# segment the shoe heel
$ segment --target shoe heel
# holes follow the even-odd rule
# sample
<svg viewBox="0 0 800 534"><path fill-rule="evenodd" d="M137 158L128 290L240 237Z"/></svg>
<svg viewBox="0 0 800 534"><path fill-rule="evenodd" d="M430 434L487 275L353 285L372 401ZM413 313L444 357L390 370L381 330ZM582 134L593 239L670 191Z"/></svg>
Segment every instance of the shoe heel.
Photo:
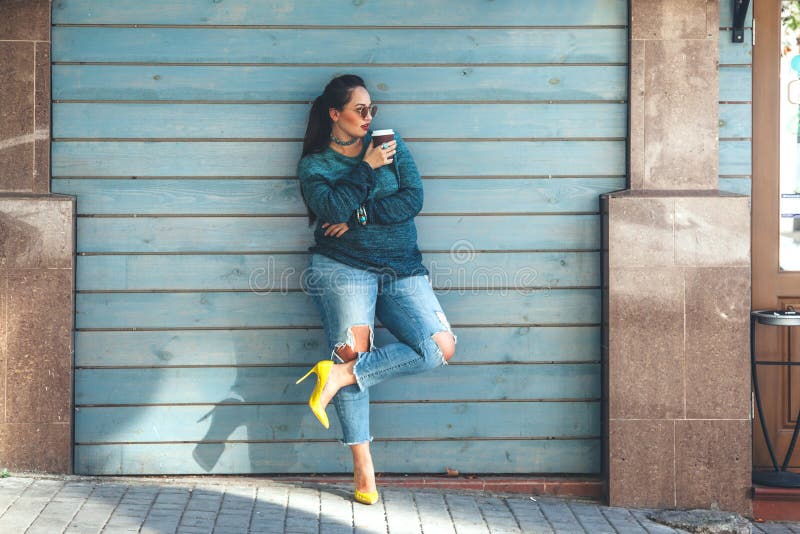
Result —
<svg viewBox="0 0 800 534"><path fill-rule="evenodd" d="M307 377L316 372L316 366L315 366L310 370L302 377L296 381L296 384L298 384L305 380Z"/></svg>

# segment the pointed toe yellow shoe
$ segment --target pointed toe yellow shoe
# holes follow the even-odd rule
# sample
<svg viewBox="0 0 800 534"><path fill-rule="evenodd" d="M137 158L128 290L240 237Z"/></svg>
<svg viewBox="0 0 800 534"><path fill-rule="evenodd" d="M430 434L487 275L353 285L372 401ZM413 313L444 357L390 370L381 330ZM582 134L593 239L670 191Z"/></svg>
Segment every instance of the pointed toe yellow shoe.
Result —
<svg viewBox="0 0 800 534"><path fill-rule="evenodd" d="M370 505L375 504L379 499L379 494L377 490L372 492L363 492L356 490L354 494L354 499L359 502L363 504Z"/></svg>
<svg viewBox="0 0 800 534"><path fill-rule="evenodd" d="M318 362L311 370L302 377L296 381L297 385L313 373L317 375L317 381L308 402L309 406L314 414L323 426L327 429L329 428L329 421L325 409L321 406L320 399L321 393L329 377L333 364L333 360L323 360Z"/></svg>

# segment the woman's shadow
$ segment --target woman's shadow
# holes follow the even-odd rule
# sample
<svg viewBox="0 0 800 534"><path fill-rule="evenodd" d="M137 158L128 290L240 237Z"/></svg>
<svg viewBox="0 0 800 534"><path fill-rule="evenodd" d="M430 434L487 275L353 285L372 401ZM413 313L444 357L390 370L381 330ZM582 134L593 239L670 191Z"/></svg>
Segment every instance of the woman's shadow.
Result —
<svg viewBox="0 0 800 534"><path fill-rule="evenodd" d="M231 443L247 447L251 472L264 472L275 465L275 458L270 458L270 449L285 457L279 462L293 464L293 460L284 456L295 454L295 447L269 446L277 441L281 443L304 439L307 406L299 402L302 398L302 389L294 389L294 374L298 374L310 361L327 357L326 352L327 343L317 314L313 313L309 318L309 325L304 328L259 329L219 331L219 345L211 349L221 354L228 353L235 362L236 376L225 397L196 420L198 424L209 424L205 434L192 450L193 459L205 472L212 472ZM308 262L308 258L296 256L286 262L269 257L266 268L266 282L254 284L251 273L250 289L255 292L278 289L280 294L270 298L306 298L311 311L311 297L305 293L300 280ZM309 362L298 361L298 354L310 357ZM233 436L243 426L245 432L240 436ZM247 272L246 265L240 269Z"/></svg>

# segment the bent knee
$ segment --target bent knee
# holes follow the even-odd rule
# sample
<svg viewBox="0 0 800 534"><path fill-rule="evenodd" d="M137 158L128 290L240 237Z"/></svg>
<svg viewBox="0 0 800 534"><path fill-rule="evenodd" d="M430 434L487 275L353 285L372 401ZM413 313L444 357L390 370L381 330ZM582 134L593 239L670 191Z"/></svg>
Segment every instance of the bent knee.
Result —
<svg viewBox="0 0 800 534"><path fill-rule="evenodd" d="M450 331L442 331L434 334L434 340L439 347L445 361L449 361L455 354L455 344L456 344L454 336Z"/></svg>
<svg viewBox="0 0 800 534"><path fill-rule="evenodd" d="M347 342L339 343L335 349L336 354L345 362L351 361L357 358L359 352L365 352L370 350L372 333L369 325L353 325L349 329Z"/></svg>

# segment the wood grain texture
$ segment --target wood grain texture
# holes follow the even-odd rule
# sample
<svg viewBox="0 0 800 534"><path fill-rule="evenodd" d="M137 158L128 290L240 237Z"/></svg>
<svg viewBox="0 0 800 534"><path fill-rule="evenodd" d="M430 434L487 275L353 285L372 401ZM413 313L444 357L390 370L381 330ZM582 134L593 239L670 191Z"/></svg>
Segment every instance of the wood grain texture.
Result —
<svg viewBox="0 0 800 534"><path fill-rule="evenodd" d="M313 230L307 226L307 217L187 217L78 218L78 252L304 252L313 244ZM440 251L463 250L466 255L475 250L596 250L599 246L599 221L597 215L566 215L553 215L420 216L416 220L419 247L423 250Z"/></svg>
<svg viewBox="0 0 800 534"><path fill-rule="evenodd" d="M306 215L306 208L301 197L298 179L251 180L223 179L210 180L176 179L149 180L57 179L52 180L52 192L78 196L78 214L209 214ZM467 179L461 180L428 178L424 180L424 204L421 214L519 213L598 212L598 195L625 188L625 178L497 179Z"/></svg>
<svg viewBox="0 0 800 534"><path fill-rule="evenodd" d="M59 62L217 63L316 64L418 64L589 63L627 63L626 32L625 28L515 29L422 29L376 28L308 29L301 31L294 29L159 28L55 27L52 34L53 44L58 53L52 60Z"/></svg>
<svg viewBox="0 0 800 534"><path fill-rule="evenodd" d="M747 140L721 140L719 143L719 175L750 175L752 171L752 163L751 158L752 146L751 142L748 138Z"/></svg>
<svg viewBox="0 0 800 534"><path fill-rule="evenodd" d="M151 445L147 444L80 446L75 447L75 470L77 474L113 475L118 474L164 474L304 473L349 472L352 460L350 451L337 442L294 442L270 444L229 443L211 468L206 470L193 458L194 444ZM457 469L462 473L569 473L594 474L600 471L600 440L578 440L409 441L375 441L370 445L375 464L385 473L444 473L446 467ZM457 460L452 459L454 451L458 452Z"/></svg>
<svg viewBox="0 0 800 534"><path fill-rule="evenodd" d="M145 255L106 255L77 257L77 279L76 286L79 291L94 290L118 291L187 290L240 290L273 291L300 289L301 274L309 267L310 254L306 253L291 254ZM436 289L466 289L547 288L586 286L593 287L599 286L599 257L597 252L473 252L463 257L455 253L430 253L423 254L423 264L429 269L431 282Z"/></svg>
<svg viewBox="0 0 800 534"><path fill-rule="evenodd" d="M748 65L742 66L720 66L719 71L719 100L722 102L750 102L752 99L752 68Z"/></svg>
<svg viewBox="0 0 800 534"><path fill-rule="evenodd" d="M750 138L752 135L752 108L750 104L719 104L719 137L724 139L727 138Z"/></svg>
<svg viewBox="0 0 800 534"><path fill-rule="evenodd" d="M240 440L265 442L276 441L327 440L342 431L337 417L331 417L331 429L325 430L314 417L309 418L309 408L306 404L283 405L236 404L232 398L230 404L196 406L84 407L76 413L76 427L81 431L75 436L76 444L114 442L186 442ZM543 402L468 402L408 404L376 403L370 407L371 431L376 439L539 438L575 438L600 437L600 402Z"/></svg>
<svg viewBox="0 0 800 534"><path fill-rule="evenodd" d="M97 24L244 25L349 25L357 24L368 26L446 26L595 25L627 25L627 6L625 0L567 0L539 2L534 10L526 0L497 0L488 5L486 1L470 0L466 1L448 0L431 5L419 3L413 0L399 0L391 3L355 2L336 3L323 0L312 0L288 7L281 1L254 2L250 0L231 0L201 4L191 0L174 0L167 5L157 0L109 0L99 3L89 0L72 0L54 4L53 24L82 23L91 22Z"/></svg>
<svg viewBox="0 0 800 534"><path fill-rule="evenodd" d="M249 403L306 403L313 386L305 384L295 385L295 380L306 372L307 366L293 367L144 368L138 369L76 369L76 406L101 404L132 405L221 402L236 392ZM599 364L554 363L542 365L508 364L445 366L417 375L393 378L370 388L370 401L450 401L455 399L467 401L546 399L598 399L600 394ZM316 420L310 410L306 417Z"/></svg>
<svg viewBox="0 0 800 534"><path fill-rule="evenodd" d="M77 65L55 64L52 70L54 100L137 100L160 101L183 100L222 101L280 101L309 102L315 98L330 79L339 74L352 73L363 77L374 101L459 101L624 100L626 93L627 66L570 66L558 65L513 67L509 66L419 67L247 66L193 66Z"/></svg>
<svg viewBox="0 0 800 534"><path fill-rule="evenodd" d="M79 293L76 297L76 328L180 328L203 327L301 327L318 326L319 318L310 296L303 292L271 292L259 294L251 291L238 292L136 293ZM594 324L599 321L599 289L542 289L538 290L498 290L438 291L437 296L451 324L479 325Z"/></svg>
<svg viewBox="0 0 800 534"><path fill-rule="evenodd" d="M111 331L79 331L75 333L76 353L75 367L140 366L178 366L291 365L308 364L329 356L330 351L321 326L312 328L215 330ZM530 363L539 362L598 361L600 356L600 339L599 326L491 326L457 327L458 342L456 362ZM374 344L379 347L397 340L384 327L376 326ZM202 354L202 360L198 362L198 354Z"/></svg>
<svg viewBox="0 0 800 534"><path fill-rule="evenodd" d="M206 104L144 103L54 103L53 138L83 138L106 139L110 138L201 139L280 139L301 140L304 134L310 105L306 104L235 104L213 103ZM625 138L627 112L625 103L591 103L579 104L545 103L522 104L514 103L419 103L407 104L386 102L381 104L373 126L377 129L390 127L407 139L443 139L454 138L471 139L570 138Z"/></svg>
<svg viewBox="0 0 800 534"><path fill-rule="evenodd" d="M52 147L52 177L129 176L295 176L297 163L301 152L301 143L293 142L53 142ZM624 174L624 141L597 141L409 142L408 146L422 174L426 176L507 176L590 175L607 176Z"/></svg>

